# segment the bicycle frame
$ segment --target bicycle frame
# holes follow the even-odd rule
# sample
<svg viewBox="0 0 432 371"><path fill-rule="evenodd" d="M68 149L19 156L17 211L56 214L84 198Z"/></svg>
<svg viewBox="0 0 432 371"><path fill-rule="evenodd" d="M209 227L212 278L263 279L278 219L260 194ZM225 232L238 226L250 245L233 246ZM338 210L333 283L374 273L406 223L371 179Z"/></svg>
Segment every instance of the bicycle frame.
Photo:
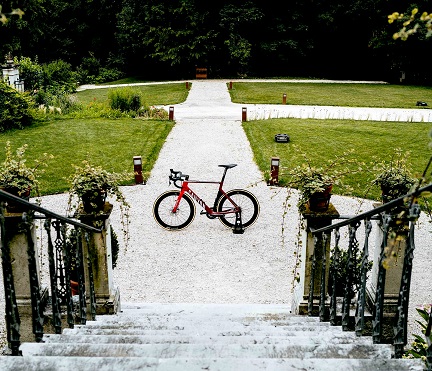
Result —
<svg viewBox="0 0 432 371"><path fill-rule="evenodd" d="M181 200L184 194L186 193L190 194L193 199L204 209L207 214L215 217L219 217L228 214L235 213L239 213L240 209L238 205L229 197L223 189L224 179L226 174L226 169L221 181L208 181L188 180L184 180L177 200L173 208L172 212L175 213L179 206ZM213 208L209 207L202 198L199 197L189 186L189 184L219 184L218 192L215 199ZM216 211L217 202L223 194L230 201L234 208L223 211Z"/></svg>

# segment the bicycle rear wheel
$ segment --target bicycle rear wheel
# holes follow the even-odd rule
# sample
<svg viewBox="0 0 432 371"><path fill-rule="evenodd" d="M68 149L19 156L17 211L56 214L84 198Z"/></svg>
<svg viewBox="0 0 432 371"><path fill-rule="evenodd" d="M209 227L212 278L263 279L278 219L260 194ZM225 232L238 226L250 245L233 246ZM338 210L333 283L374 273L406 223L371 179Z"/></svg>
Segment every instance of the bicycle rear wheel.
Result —
<svg viewBox="0 0 432 371"><path fill-rule="evenodd" d="M172 211L180 193L179 191L167 191L159 196L155 201L153 209L154 218L161 227L171 230L180 230L186 228L193 221L196 212L193 200L186 194L184 194L175 213Z"/></svg>
<svg viewBox="0 0 432 371"><path fill-rule="evenodd" d="M227 196L223 195L219 200L217 206L217 211L221 212L229 210L235 207L227 197L228 196L236 205L240 207L241 211L241 216L243 228L246 228L250 226L257 220L259 213L260 209L258 201L254 195L248 191L239 189L234 189L236 190L231 190L226 193ZM220 217L220 221L226 226L230 228L234 228L236 219L235 213L231 213Z"/></svg>

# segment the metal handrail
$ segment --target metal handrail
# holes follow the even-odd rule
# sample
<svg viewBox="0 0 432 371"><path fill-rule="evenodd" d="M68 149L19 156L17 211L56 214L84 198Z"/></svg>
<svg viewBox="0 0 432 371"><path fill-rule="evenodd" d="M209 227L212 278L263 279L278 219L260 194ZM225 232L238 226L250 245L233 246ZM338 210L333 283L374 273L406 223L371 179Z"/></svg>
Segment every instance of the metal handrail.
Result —
<svg viewBox="0 0 432 371"><path fill-rule="evenodd" d="M16 216L23 215L19 225L27 236L27 247L30 288L33 333L37 342L43 341L44 327L44 315L42 311L42 304L41 289L37 274L37 256L32 231L32 225L35 219L45 219L45 227L47 234L49 272L50 278L53 326L57 334L62 332L60 304L66 305L68 326L73 328L74 324L73 312L74 306L71 293L69 272L71 261L70 251L66 247L66 226L70 225L75 227L79 234L83 233L89 245L89 232L102 233L103 228L99 229L51 211L0 189L1 256L5 296L6 315L8 344L12 355L17 356L21 355L20 346L20 314L18 310L17 300L13 276L13 269L10 254L9 237L5 225L5 217L16 215L12 213L4 213L8 206L8 201L12 201L25 207L26 212L21 212ZM88 254L83 256L81 238L77 238L76 257L75 255L79 288L79 318L81 324L85 324L87 319L86 310L87 302L85 285L89 283L90 306L92 319L95 320L96 297L94 287L92 267ZM87 261L89 275L88 280L84 276L84 266ZM54 241L51 237L51 225L55 228L56 237Z"/></svg>
<svg viewBox="0 0 432 371"><path fill-rule="evenodd" d="M351 277L355 261L352 257L360 246L356 236L356 229L364 222L365 228L364 245L362 251L360 286L357 295L355 322L356 335L361 336L364 330L364 317L368 256L369 237L372 219L379 219L382 230L382 235L376 280L374 306L372 321L372 334L374 343L381 343L383 335L385 283L386 271L384 265L385 249L391 230L392 223L401 216L396 207L403 205L409 214L402 217L407 227L404 239L405 243L397 310L395 310L393 344L396 358L402 358L407 339L407 320L414 246L414 225L420 214L420 207L416 200L421 194L432 190L432 183L420 188L419 186L413 191L396 199L363 213L330 225L320 228L309 227L308 231L313 237L314 243L309 288L308 312L311 316L314 304L314 282L319 263L321 271L319 306L320 320L327 321L326 304L326 250L330 244L326 242L330 237L330 233L334 230L336 241L334 254L338 254L340 229L345 226L349 228L348 258L345 268L347 272L343 299L341 320L343 329L348 330L352 328L350 315L351 301ZM333 282L329 311L331 324L336 325L336 291L335 282ZM428 356L432 362L432 344L428 339ZM332 278L336 269L340 269L332 263L329 273ZM323 250L320 263L315 258L315 252ZM427 332L431 333L432 323L432 315L428 323ZM431 361L427 369L432 371Z"/></svg>
<svg viewBox="0 0 432 371"><path fill-rule="evenodd" d="M47 216L51 218L57 219L67 223L84 229L89 231L96 232L102 232L102 230L86 224L77 221L68 217L57 214L42 207L36 204L30 202L24 199L7 192L0 189L0 196L26 206L30 209L38 212Z"/></svg>
<svg viewBox="0 0 432 371"><path fill-rule="evenodd" d="M377 207L373 209L357 215L350 218L346 220L321 228L317 229L310 228L311 234L316 234L329 231L346 226L356 222L361 221L365 219L370 219L374 216L386 211L390 210L397 206L401 204L408 198L419 195L423 192L432 191L432 183L428 185L391 201Z"/></svg>

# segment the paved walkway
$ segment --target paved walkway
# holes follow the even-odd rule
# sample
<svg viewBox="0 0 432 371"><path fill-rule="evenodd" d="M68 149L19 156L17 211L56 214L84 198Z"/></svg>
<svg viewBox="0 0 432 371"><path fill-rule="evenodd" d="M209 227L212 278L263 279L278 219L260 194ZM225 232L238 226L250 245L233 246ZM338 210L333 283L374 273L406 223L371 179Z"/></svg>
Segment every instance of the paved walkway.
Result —
<svg viewBox="0 0 432 371"><path fill-rule="evenodd" d="M194 83L186 102L174 107L176 124L162 149L146 186L140 189L142 206L133 219L131 230L142 230L141 241L131 241L130 251L121 258L114 277L122 284L122 295L126 300L139 298L145 301L168 302L247 303L290 303L290 279L293 266L292 255L281 241L281 220L284 192L277 193L266 186L259 170L253 159L253 155L241 124L241 107L231 104L226 86L223 82L202 81ZM238 163L234 169L229 170L226 181L226 189L247 188L257 196L261 205L261 214L256 224L241 235L235 235L217 220L211 220L198 214L194 221L186 230L175 232L163 230L154 221L152 215L153 202L158 195L168 189L168 176L170 168L189 174L192 179L219 180L222 172L218 164ZM200 186L195 189L211 205L217 189L213 186ZM136 262L137 256L141 256L139 273L135 278L131 272L131 266ZM137 281L143 286L138 295L136 285ZM126 190L134 192L139 187Z"/></svg>

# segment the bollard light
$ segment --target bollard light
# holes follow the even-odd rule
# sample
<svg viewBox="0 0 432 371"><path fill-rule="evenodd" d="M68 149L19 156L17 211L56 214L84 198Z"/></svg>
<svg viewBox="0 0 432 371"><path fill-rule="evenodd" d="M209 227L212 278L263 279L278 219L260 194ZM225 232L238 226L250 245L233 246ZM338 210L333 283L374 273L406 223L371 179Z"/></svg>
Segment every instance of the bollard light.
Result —
<svg viewBox="0 0 432 371"><path fill-rule="evenodd" d="M247 109L248 108L244 107L242 109L242 120L243 122L247 121Z"/></svg>
<svg viewBox="0 0 432 371"><path fill-rule="evenodd" d="M186 89L189 90L189 82L186 82Z"/></svg>
<svg viewBox="0 0 432 371"><path fill-rule="evenodd" d="M286 104L286 100L287 96L285 92L283 95L283 104Z"/></svg>
<svg viewBox="0 0 432 371"><path fill-rule="evenodd" d="M233 84L231 80L229 83L229 89L232 90Z"/></svg>
<svg viewBox="0 0 432 371"><path fill-rule="evenodd" d="M280 158L278 157L272 157L271 162L271 167L270 176L269 185L278 185L279 169L280 162Z"/></svg>
<svg viewBox="0 0 432 371"><path fill-rule="evenodd" d="M171 106L169 108L169 119L170 121L174 120L174 108L175 107Z"/></svg>
<svg viewBox="0 0 432 371"><path fill-rule="evenodd" d="M142 157L140 156L134 156L133 159L134 168L135 180L136 184L141 184L143 183L142 164Z"/></svg>

